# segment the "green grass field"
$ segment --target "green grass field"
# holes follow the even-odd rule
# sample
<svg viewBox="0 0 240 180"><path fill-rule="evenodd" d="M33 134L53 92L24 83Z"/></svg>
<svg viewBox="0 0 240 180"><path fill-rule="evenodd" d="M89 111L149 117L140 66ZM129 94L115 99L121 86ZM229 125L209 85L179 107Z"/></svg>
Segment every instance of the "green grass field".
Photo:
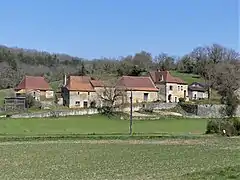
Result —
<svg viewBox="0 0 240 180"><path fill-rule="evenodd" d="M108 119L107 117L99 115L95 115L91 116L73 116L57 118L45 118L23 119L0 119L0 134L19 135L29 135L52 134L112 134L127 134L129 131L129 121L115 118ZM201 119L196 119L170 118L159 120L138 120L133 122L133 131L136 133L155 134L153 133L184 134L203 134L206 128L207 120Z"/></svg>
<svg viewBox="0 0 240 180"><path fill-rule="evenodd" d="M199 76L195 74L180 73L180 72L175 71L171 71L171 75L176 76L174 77L178 77L180 78L189 84L193 83L194 82L204 82L204 79Z"/></svg>
<svg viewBox="0 0 240 180"><path fill-rule="evenodd" d="M112 141L108 140L97 140L66 141L24 142L4 142L0 143L0 150L1 154L0 159L0 180L10 179L12 180L31 179L52 179L65 180L69 179L73 180L77 179L92 180L113 179L130 180L153 180L157 179L170 180L215 180L240 179L240 155L239 150L240 138L211 138L213 139L203 138L205 139L190 140L192 139L184 140L179 139L171 140L124 140L126 141L116 140Z"/></svg>

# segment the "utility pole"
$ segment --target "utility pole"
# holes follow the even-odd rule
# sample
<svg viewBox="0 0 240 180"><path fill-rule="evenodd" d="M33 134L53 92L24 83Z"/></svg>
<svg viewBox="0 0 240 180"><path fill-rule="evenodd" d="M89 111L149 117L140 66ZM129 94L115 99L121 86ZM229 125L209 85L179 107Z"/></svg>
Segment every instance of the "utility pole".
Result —
<svg viewBox="0 0 240 180"><path fill-rule="evenodd" d="M130 127L129 128L130 132L129 132L131 136L132 134L132 91L131 89L130 102Z"/></svg>

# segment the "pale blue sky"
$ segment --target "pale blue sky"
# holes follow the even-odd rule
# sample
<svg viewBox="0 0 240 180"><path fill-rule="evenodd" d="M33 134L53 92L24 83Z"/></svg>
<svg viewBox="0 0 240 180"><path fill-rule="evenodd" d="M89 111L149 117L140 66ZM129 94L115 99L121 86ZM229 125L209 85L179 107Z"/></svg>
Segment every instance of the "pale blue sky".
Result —
<svg viewBox="0 0 240 180"><path fill-rule="evenodd" d="M52 52L66 53L72 55L87 58L95 58L103 56L108 57L114 57L123 56L144 50L150 52L154 55L164 52L174 55L182 55L190 51L196 46L217 43L221 44L239 51L239 5L237 0L2 0L0 3L0 15L1 19L0 28L0 44L47 51Z"/></svg>

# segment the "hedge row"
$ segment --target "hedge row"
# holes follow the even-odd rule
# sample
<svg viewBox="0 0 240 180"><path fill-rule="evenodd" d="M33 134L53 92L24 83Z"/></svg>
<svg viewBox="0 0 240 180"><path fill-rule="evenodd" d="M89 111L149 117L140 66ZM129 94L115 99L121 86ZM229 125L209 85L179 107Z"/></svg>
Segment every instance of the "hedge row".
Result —
<svg viewBox="0 0 240 180"><path fill-rule="evenodd" d="M139 140L158 139L193 139L206 138L206 136L196 135L153 135L155 134L149 135L140 134L128 135L87 135L77 134L74 134L70 135L49 135L29 136L14 136L8 135L4 136L0 136L0 142L19 141L47 141L52 140L50 141L61 140Z"/></svg>

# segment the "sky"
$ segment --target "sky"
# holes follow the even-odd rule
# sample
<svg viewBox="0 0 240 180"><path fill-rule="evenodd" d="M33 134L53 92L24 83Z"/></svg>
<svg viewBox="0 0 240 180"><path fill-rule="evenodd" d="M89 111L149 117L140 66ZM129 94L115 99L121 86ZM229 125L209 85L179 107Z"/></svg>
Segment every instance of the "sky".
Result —
<svg viewBox="0 0 240 180"><path fill-rule="evenodd" d="M239 11L240 5L238 0L20 0L2 0L0 4L0 44L15 47L34 49L58 53L65 53L74 56L90 59L104 57L116 57L132 55L143 50L149 52L154 56L163 52L176 56L181 56L193 50L195 47L209 45L217 43L240 52L239 41L239 19L240 15Z"/></svg>

